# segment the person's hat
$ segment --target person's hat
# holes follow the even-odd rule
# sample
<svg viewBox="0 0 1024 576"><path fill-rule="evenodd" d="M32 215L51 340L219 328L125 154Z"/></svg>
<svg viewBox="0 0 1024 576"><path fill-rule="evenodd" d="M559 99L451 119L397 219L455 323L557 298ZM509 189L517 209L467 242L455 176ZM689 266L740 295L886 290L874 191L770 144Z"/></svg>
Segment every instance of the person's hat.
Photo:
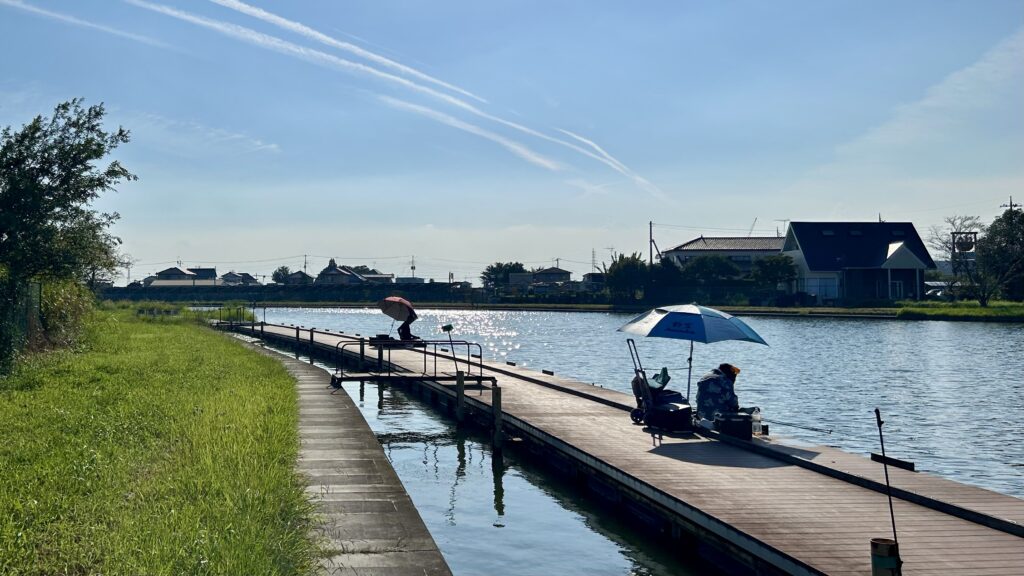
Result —
<svg viewBox="0 0 1024 576"><path fill-rule="evenodd" d="M721 363L718 369L724 373L728 373L734 375L740 374L740 368L739 368L727 363Z"/></svg>

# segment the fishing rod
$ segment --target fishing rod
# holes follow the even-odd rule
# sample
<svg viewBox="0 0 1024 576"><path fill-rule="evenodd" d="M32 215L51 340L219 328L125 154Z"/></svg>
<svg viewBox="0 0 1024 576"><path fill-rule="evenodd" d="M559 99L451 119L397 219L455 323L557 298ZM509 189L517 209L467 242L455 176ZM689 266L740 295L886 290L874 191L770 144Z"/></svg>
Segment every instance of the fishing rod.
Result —
<svg viewBox="0 0 1024 576"><path fill-rule="evenodd" d="M829 434L832 434L832 429L828 429L785 422L772 419L762 418L763 421L772 424L796 428Z"/></svg>

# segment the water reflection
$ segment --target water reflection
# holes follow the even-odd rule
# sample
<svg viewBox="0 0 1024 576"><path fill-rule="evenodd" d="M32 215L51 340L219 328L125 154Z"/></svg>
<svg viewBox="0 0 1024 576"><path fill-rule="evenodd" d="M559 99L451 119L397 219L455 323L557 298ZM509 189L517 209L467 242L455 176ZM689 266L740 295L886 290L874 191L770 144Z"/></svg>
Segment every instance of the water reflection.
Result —
<svg viewBox="0 0 1024 576"><path fill-rule="evenodd" d="M377 396L377 403L357 402L424 520L455 573L484 574L517 574L562 573L662 575L695 573L672 556L607 515L593 503L576 495L577 487L552 478L529 461L522 461L512 452L493 453L487 443L487 435L472 429L459 428L402 389L367 384L347 383L343 386L353 399L360 398L360 388L370 388L369 397Z"/></svg>
<svg viewBox="0 0 1024 576"><path fill-rule="evenodd" d="M1021 470L1024 465L1024 444L1013 439L1024 405L1024 324L1004 324L746 317L745 321L769 342L770 348L732 341L695 347L694 379L725 360L743 368L736 387L742 404L762 406L768 419L833 430L832 434L773 425L772 433L862 454L878 450L873 408L880 407L885 415L887 450L897 457L913 460L921 470L1024 498ZM630 318L629 314L526 312L461 310L422 310L417 325L424 338L446 323L454 324L456 336L482 343L487 360L511 361L534 370L551 369L556 373L628 393L632 372L624 335L614 330ZM375 309L268 309L267 320L371 334L387 332L390 321ZM667 366L685 390L686 346L678 341L653 338L637 340L647 367Z"/></svg>

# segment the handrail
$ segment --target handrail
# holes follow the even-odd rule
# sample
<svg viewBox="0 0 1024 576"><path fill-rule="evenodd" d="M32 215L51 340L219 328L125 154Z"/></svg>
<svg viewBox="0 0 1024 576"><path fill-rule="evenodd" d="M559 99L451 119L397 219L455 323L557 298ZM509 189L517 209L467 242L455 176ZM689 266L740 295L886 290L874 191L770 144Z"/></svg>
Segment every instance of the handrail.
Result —
<svg viewBox="0 0 1024 576"><path fill-rule="evenodd" d="M451 360L455 362L457 372L462 361L456 351L457 348L465 347L467 375L472 375L474 365L471 361L473 350L477 351L477 356L482 358L482 347L479 343L462 340L416 340L412 341L390 340L380 340L361 338L357 342L349 341L339 341L335 346L335 375L343 378L345 373L343 360L345 349L360 346L360 368L365 362L365 347L368 343L378 349L378 370L386 369L386 373L389 377L392 373L391 351L395 349L424 348L429 346L434 349L429 353L433 358L433 370L428 372L427 351L423 350L423 375L428 376L437 376L437 357L449 358L437 352L439 346L447 346L451 348ZM477 377L483 378L483 363L477 363ZM387 354L386 361L381 352L386 350Z"/></svg>

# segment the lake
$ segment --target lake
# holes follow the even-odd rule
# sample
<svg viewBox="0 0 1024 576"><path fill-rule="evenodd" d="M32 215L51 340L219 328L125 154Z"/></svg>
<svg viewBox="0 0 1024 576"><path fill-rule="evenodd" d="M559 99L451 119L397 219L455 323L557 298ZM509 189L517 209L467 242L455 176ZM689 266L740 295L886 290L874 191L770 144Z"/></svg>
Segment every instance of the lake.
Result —
<svg viewBox="0 0 1024 576"><path fill-rule="evenodd" d="M737 341L694 346L694 380L723 361L742 368L736 387L742 406L758 405L772 424L772 435L800 443L823 444L862 454L879 450L873 408L882 409L887 454L915 462L919 470L1024 498L1024 443L1016 436L1024 431L1024 324L839 319L746 317L745 321L769 343L769 347ZM385 390L378 402L376 388L367 384L360 404L436 540L456 572L489 572L494 561L510 567L539 558L522 550L551 547L550 535L559 534L556 549L571 540L570 558L586 559L589 574L668 574L692 571L624 527L545 473L507 455L501 466L492 466L486 440L465 437L440 415L399 391ZM615 330L634 315L608 313L445 310L422 309L412 331L423 338L446 338L439 327L451 323L454 338L481 342L485 359L509 362L629 393L632 368L624 334ZM396 330L390 319L375 309L267 308L265 321L372 335ZM637 343L647 369L668 368L673 377L670 388L685 391L688 341L639 338ZM577 566L554 557L534 567L546 572L573 572ZM358 399L358 384L346 384L346 390ZM502 514L496 511L500 477ZM779 423L797 424L823 431L784 426Z"/></svg>

